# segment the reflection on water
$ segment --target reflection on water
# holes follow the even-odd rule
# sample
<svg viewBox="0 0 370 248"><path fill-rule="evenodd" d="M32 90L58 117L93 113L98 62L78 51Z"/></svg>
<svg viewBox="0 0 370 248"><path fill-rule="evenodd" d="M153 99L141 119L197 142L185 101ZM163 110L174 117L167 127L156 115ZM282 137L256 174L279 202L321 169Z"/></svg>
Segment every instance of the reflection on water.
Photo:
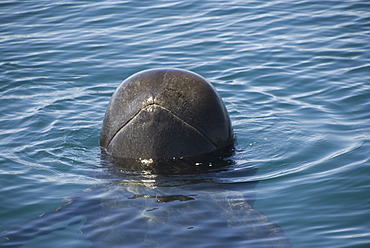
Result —
<svg viewBox="0 0 370 248"><path fill-rule="evenodd" d="M148 175L152 176L159 175L180 175L193 174L206 173L226 170L231 165L235 162L230 158L234 153L234 145L231 145L210 153L198 155L168 159L138 159L114 157L103 148L101 148L102 155L101 159L103 165L108 168L111 174L118 174L118 175L130 173L132 175L136 174L139 175Z"/></svg>
<svg viewBox="0 0 370 248"><path fill-rule="evenodd" d="M128 198L129 199L134 199L142 197L144 198L148 198L157 199L156 202L159 203L165 203L174 201L178 200L179 201L185 201L194 200L194 198L189 196L179 195L174 195L160 196L152 195L140 194L136 194L132 197Z"/></svg>
<svg viewBox="0 0 370 248"><path fill-rule="evenodd" d="M216 247L226 241L235 247L250 245L254 247L291 247L281 227L269 221L268 217L253 208L255 182L244 182L244 194L232 190L233 185L216 180L220 170L226 170L233 162L231 158L216 157L206 162L205 158L193 160L183 172L177 167L177 174L173 175L154 174L152 170L143 170L149 168L147 163L142 164L141 171L135 173L131 170L132 166L126 167L122 164L112 164L112 160L102 159L102 166L97 173L96 177L100 179L99 183L75 195L64 205L53 211L44 214L19 225L4 233L3 236L7 241L1 245L5 247L15 247L20 246L26 241L30 240L77 225L81 232L79 239L94 247L118 246L123 247L129 246L136 247L173 247L182 243L185 248L190 245L198 247ZM199 162L193 161L200 161L207 165L207 169L189 171L190 166L200 167ZM255 171L251 166L250 175L254 175ZM180 161L183 166L185 161ZM206 239L208 244L203 244ZM215 165L210 168L209 164Z"/></svg>

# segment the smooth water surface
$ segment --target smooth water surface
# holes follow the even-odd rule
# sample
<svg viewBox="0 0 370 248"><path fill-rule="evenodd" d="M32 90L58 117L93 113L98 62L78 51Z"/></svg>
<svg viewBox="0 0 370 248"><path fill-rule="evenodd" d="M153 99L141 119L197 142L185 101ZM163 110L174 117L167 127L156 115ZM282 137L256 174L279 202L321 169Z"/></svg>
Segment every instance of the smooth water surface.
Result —
<svg viewBox="0 0 370 248"><path fill-rule="evenodd" d="M370 243L370 182L370 4L366 1L290 1L61 1L5 1L0 2L0 232L11 240L1 245L29 247L235 247L288 247L290 242L292 247L368 247ZM98 144L99 134L106 106L114 90L125 78L141 70L162 67L182 68L196 72L210 81L221 95L229 112L237 140L236 150L231 163L221 170L187 176L131 175L117 169L102 166Z"/></svg>

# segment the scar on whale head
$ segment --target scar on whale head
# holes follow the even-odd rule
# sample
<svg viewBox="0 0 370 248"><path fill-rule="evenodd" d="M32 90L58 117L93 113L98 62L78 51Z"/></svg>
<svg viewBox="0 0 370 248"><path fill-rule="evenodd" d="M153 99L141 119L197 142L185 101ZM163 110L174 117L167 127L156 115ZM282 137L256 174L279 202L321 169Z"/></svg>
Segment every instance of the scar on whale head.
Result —
<svg viewBox="0 0 370 248"><path fill-rule="evenodd" d="M153 69L139 72L131 76L121 83L112 96L106 111L100 135L100 146L111 155L118 158L139 159L148 161L156 160L188 157L212 153L234 145L234 138L229 117L225 105L213 86L202 77L190 71L179 69Z"/></svg>

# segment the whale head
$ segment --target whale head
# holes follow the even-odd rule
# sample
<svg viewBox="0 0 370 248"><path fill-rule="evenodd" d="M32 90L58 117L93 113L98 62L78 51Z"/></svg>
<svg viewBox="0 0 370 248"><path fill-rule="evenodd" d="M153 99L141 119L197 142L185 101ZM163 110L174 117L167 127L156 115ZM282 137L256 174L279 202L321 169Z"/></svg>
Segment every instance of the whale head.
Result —
<svg viewBox="0 0 370 248"><path fill-rule="evenodd" d="M211 153L233 145L234 139L229 116L222 100L212 85L202 77L192 72L179 69L153 69L136 73L121 83L112 96L106 111L100 135L100 146L107 152L115 157L122 158L149 160L181 158Z"/></svg>

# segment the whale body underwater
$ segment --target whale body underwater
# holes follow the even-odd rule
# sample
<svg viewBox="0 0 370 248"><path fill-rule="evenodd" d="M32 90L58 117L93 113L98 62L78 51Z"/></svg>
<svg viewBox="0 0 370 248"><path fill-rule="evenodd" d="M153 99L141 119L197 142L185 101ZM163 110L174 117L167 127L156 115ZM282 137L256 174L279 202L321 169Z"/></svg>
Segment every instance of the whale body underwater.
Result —
<svg viewBox="0 0 370 248"><path fill-rule="evenodd" d="M213 86L206 80L198 74L183 69L152 69L136 73L122 82L114 92L108 105L102 125L100 137L100 146L106 152L116 158L122 158L147 160L175 159L213 153L233 146L234 140L230 119L224 104L221 98Z"/></svg>

